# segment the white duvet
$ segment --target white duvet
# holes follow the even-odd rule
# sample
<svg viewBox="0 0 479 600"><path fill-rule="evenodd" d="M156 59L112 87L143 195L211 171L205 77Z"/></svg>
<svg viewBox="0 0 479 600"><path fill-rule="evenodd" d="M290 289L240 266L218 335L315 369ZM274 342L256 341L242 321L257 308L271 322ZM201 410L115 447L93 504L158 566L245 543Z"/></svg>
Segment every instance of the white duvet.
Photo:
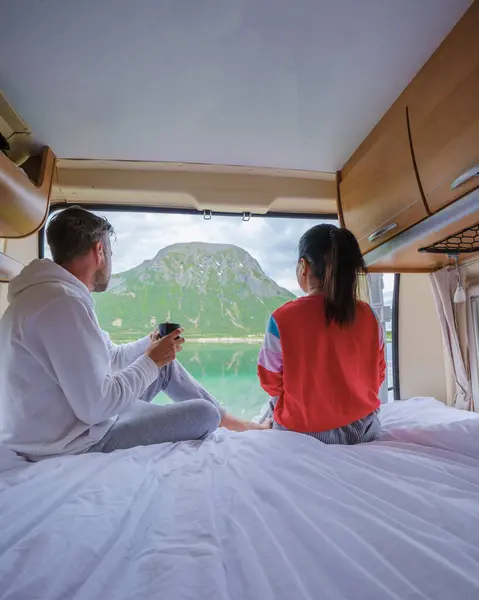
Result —
<svg viewBox="0 0 479 600"><path fill-rule="evenodd" d="M237 434L221 431L202 443L169 444L102 455L89 455L52 459L31 465L0 453L0 579L0 598L12 600L202 599L269 600L384 600L393 599L478 600L479 592L479 415L447 409L433 400L419 399L385 406L382 415L384 428L381 441L353 447L324 445L306 436L278 431Z"/></svg>

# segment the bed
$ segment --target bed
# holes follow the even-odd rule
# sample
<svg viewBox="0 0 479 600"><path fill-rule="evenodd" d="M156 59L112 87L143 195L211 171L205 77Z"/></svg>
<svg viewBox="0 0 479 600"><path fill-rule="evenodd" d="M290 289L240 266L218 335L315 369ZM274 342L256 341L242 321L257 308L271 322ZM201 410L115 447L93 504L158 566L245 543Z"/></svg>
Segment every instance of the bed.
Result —
<svg viewBox="0 0 479 600"><path fill-rule="evenodd" d="M381 412L383 430L380 441L352 447L326 446L307 436L275 431L236 434L220 430L203 442L172 444L116 452L109 455L89 455L52 459L30 465L0 448L0 594L2 600L192 599L225 600L334 600L479 599L479 415L448 408L434 400L422 398L386 405Z"/></svg>

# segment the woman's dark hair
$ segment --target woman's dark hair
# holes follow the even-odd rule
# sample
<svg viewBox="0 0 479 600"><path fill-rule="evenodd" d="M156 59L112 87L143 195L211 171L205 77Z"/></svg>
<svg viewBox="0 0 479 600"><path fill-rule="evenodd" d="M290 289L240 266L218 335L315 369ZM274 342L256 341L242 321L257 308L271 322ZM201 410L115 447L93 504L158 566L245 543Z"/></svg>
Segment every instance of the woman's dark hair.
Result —
<svg viewBox="0 0 479 600"><path fill-rule="evenodd" d="M105 235L110 236L114 235L114 229L107 219L96 215L78 206L73 206L59 212L53 217L48 225L46 233L47 240L54 262L60 265L66 264L76 257L82 256L89 252L95 243L104 241Z"/></svg>
<svg viewBox="0 0 479 600"><path fill-rule="evenodd" d="M314 274L320 282L325 300L325 310L327 323L335 322L341 326L350 325L355 320L358 294L358 275L368 272L358 243L355 237L349 230L326 224L321 224L310 229L302 236L299 242L299 259L304 259L309 263Z"/></svg>

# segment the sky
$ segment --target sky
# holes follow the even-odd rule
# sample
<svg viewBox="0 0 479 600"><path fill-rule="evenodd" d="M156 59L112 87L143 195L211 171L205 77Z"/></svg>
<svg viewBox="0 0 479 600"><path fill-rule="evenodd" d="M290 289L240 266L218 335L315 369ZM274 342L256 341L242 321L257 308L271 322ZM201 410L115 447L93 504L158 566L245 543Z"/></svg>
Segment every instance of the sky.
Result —
<svg viewBox="0 0 479 600"><path fill-rule="evenodd" d="M107 217L115 229L116 239L113 244L113 272L118 273L136 266L145 260L153 258L160 249L175 243L196 241L237 245L247 251L258 261L265 273L279 285L298 295L301 294L296 281L295 271L297 259L297 245L302 234L313 225L326 221L305 219L259 217L252 217L250 221L242 221L241 217L222 217L213 215L212 220L205 220L202 215L169 214L141 212L100 212L96 213ZM384 293L386 302L392 297L392 276L386 276Z"/></svg>

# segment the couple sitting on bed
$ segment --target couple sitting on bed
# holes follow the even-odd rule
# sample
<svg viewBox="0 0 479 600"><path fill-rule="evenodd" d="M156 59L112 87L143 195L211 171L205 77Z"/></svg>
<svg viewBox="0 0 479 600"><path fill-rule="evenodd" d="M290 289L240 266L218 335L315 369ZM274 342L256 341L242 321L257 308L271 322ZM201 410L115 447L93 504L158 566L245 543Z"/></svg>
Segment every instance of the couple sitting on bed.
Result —
<svg viewBox="0 0 479 600"><path fill-rule="evenodd" d="M166 442L201 439L221 426L238 431L250 429L280 429L307 433L327 443L354 443L373 440L378 430L378 391L385 373L382 331L370 306L356 300L357 275L366 269L356 240L349 231L329 225L315 226L300 239L297 278L307 296L289 303L272 313L257 367L261 384L271 397L269 417L261 424L244 422L226 413L214 398L174 359L184 343L180 329L160 339L156 332L136 342L116 346L99 326L91 293L105 291L111 277L111 236L114 230L107 220L74 206L57 214L48 225L47 236L53 259L34 260L9 285L9 307L0 321L0 338L4 347L0 355L0 442L33 461L55 455L101 452ZM165 392L175 403L162 406L150 403L159 392Z"/></svg>

